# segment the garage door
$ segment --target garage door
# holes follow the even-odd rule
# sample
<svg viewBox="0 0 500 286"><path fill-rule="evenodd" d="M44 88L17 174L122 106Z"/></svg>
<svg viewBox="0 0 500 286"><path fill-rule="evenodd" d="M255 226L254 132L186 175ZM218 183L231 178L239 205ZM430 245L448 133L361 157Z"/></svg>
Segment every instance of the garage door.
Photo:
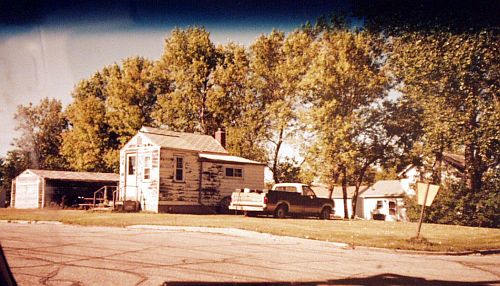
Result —
<svg viewBox="0 0 500 286"><path fill-rule="evenodd" d="M34 184L20 184L16 183L15 206L15 208L25 209L28 208L38 208L38 183Z"/></svg>

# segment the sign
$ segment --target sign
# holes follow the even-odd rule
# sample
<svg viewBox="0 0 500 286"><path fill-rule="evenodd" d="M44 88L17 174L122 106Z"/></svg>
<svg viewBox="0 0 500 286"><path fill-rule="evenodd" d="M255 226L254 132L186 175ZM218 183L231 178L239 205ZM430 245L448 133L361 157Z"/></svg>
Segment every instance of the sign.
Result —
<svg viewBox="0 0 500 286"><path fill-rule="evenodd" d="M429 207L432 203L439 189L438 185L429 184L425 183L417 183L417 188L418 204L423 206L425 198L427 197L425 205Z"/></svg>

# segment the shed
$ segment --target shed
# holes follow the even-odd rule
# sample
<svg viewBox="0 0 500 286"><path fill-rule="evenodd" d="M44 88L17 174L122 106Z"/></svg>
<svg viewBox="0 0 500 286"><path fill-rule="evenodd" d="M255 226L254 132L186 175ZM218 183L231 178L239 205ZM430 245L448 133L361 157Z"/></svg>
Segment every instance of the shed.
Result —
<svg viewBox="0 0 500 286"><path fill-rule="evenodd" d="M375 214L380 214L385 216L386 220L391 219L401 219L400 217L404 216L404 197L408 194L400 180L380 180L371 186L359 196L363 198L364 212L363 218L368 219L373 219Z"/></svg>
<svg viewBox="0 0 500 286"><path fill-rule="evenodd" d="M104 186L117 186L119 179L118 174L110 173L76 172L46 170L28 169L24 171L13 180L11 194L11 207L23 209L30 208L42 208L54 205L74 206L81 202L83 198L93 197L94 192Z"/></svg>
<svg viewBox="0 0 500 286"><path fill-rule="evenodd" d="M142 211L161 212L194 213L208 212L215 209L226 210L230 202L230 195L236 189L246 188L259 189L264 189L264 172L265 164L244 158L230 155L224 147L225 143L225 132L220 130L216 134L217 140L209 135L181 132L176 132L158 128L142 127L136 135L127 142L120 152L120 188L119 199L121 203L132 202L140 207Z"/></svg>
<svg viewBox="0 0 500 286"><path fill-rule="evenodd" d="M338 217L344 217L344 206L343 197L342 186L334 186L333 192L331 197L335 204L334 215ZM360 195L369 187L365 186L360 186L357 202L356 212L356 216L363 217L364 211L363 200ZM355 190L355 186L347 186L347 200L348 216L351 217L352 213L352 200ZM311 186L315 192L318 197L329 197L329 192L328 187L324 185L319 185L315 186Z"/></svg>

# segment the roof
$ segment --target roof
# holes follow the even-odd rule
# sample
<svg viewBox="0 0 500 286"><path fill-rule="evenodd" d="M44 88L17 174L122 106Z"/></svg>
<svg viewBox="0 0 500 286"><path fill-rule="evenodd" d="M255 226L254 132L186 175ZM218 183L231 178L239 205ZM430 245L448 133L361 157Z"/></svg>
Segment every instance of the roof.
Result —
<svg viewBox="0 0 500 286"><path fill-rule="evenodd" d="M376 197L400 197L406 195L406 193L401 182L398 180L379 180L360 195L360 196L365 198Z"/></svg>
<svg viewBox="0 0 500 286"><path fill-rule="evenodd" d="M59 180L74 181L104 182L119 182L119 175L114 173L109 173L87 172L78 172L64 171L48 170L28 169L26 170L40 177L47 179Z"/></svg>
<svg viewBox="0 0 500 286"><path fill-rule="evenodd" d="M163 129L143 126L139 132L149 139L152 143L161 147L196 151L201 152L207 152L227 154L228 153L216 139L209 135L180 132L171 131Z"/></svg>
<svg viewBox="0 0 500 286"><path fill-rule="evenodd" d="M465 170L465 156L451 153L445 152L443 152L443 160L451 165L458 170L462 172Z"/></svg>
<svg viewBox="0 0 500 286"><path fill-rule="evenodd" d="M234 156L223 154L218 154L200 153L199 156L200 158L205 160L206 161L224 162L233 163L245 164L266 165L260 162L247 159L242 157Z"/></svg>
<svg viewBox="0 0 500 286"><path fill-rule="evenodd" d="M328 197L329 195L329 191L327 186L321 185L317 185L319 186L311 186L311 187L315 192L318 197ZM332 194L332 198L343 198L342 187L343 186L334 186L334 188ZM355 190L355 186L347 186L347 198L352 198L354 194ZM369 186L360 186L358 194L360 196L368 187Z"/></svg>

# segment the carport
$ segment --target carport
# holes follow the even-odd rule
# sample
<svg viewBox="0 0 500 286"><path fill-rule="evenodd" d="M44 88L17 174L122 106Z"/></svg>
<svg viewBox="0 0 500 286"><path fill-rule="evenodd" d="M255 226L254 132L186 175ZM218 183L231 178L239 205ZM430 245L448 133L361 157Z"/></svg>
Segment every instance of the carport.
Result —
<svg viewBox="0 0 500 286"><path fill-rule="evenodd" d="M118 174L110 173L77 172L46 170L27 169L15 178L13 181L11 193L11 207L23 209L30 208L42 208L51 206L68 207L73 207L86 202L88 203L90 198L93 198L95 192L107 186L116 187L119 180ZM112 194L108 193L107 198Z"/></svg>

